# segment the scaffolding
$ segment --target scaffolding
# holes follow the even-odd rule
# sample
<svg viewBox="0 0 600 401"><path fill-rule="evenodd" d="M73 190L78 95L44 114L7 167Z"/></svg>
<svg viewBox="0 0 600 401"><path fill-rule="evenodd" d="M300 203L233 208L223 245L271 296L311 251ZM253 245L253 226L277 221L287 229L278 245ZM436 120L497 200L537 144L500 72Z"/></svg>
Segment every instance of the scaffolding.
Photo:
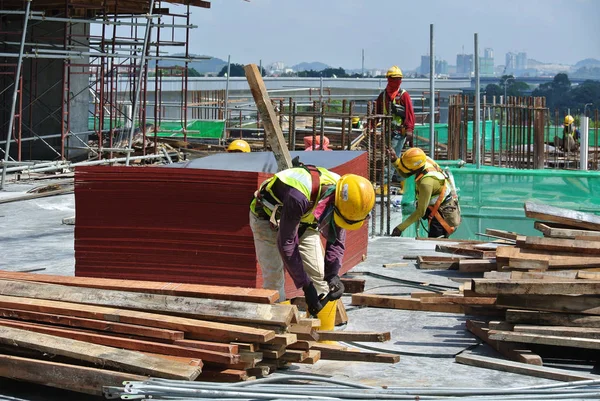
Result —
<svg viewBox="0 0 600 401"><path fill-rule="evenodd" d="M0 47L0 94L4 109L0 111L0 148L3 156L1 189L4 185L8 166L26 165L25 160L34 160L39 157L63 161L76 157L113 160L116 153L124 154L129 165L134 135L141 133L143 155L158 152L156 134L152 144L147 146L147 126L157 127L161 119L160 84L154 84L153 105L149 104L148 82L150 78L158 82L160 72L151 78L149 72L162 70L161 63L179 63L182 113L185 134L187 102L188 63L204 58L191 56L189 46L190 30L197 28L190 23L191 7L210 8L210 2L199 0L123 0L76 2L71 0L43 2L0 0ZM166 47L172 50L178 48L180 56L167 56ZM150 117L147 112L150 107L155 111ZM88 128L88 116L94 123Z"/></svg>

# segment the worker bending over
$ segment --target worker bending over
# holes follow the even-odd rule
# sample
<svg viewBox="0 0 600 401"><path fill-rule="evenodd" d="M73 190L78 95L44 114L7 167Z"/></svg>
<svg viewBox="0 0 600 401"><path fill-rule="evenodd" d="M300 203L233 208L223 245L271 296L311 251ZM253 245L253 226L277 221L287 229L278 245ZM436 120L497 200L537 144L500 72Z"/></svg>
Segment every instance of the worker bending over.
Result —
<svg viewBox="0 0 600 401"><path fill-rule="evenodd" d="M228 147L227 150L228 153L246 153L251 152L251 150L250 146L246 141L239 139L231 142Z"/></svg>
<svg viewBox="0 0 600 401"><path fill-rule="evenodd" d="M575 151L579 146L580 132L575 128L574 123L574 118L570 115L566 115L564 120L563 127L563 135L562 140L557 136L555 136L554 141L555 147L564 149L562 151L568 152Z"/></svg>
<svg viewBox="0 0 600 401"><path fill-rule="evenodd" d="M437 163L430 158L419 148L410 148L403 153L399 159L393 149L387 149L391 161L399 174L406 178L415 175L415 184L417 205L414 212L392 231L392 236L400 236L405 229L423 218L429 221L428 233L430 238L449 237L461 223L460 209L455 189L452 181L448 175L441 169Z"/></svg>
<svg viewBox="0 0 600 401"><path fill-rule="evenodd" d="M346 231L359 229L368 217L375 201L374 188L366 178L353 174L339 175L320 167L302 165L279 172L261 184L251 204L250 213L250 226L253 232L257 259L262 271L264 288L279 290L279 301L286 300L284 288L284 266L292 278L296 287L303 289L309 312L314 316L324 307L320 302L328 295L330 300L340 299L345 289L338 275L344 254ZM326 237L326 247L324 252L320 236Z"/></svg>

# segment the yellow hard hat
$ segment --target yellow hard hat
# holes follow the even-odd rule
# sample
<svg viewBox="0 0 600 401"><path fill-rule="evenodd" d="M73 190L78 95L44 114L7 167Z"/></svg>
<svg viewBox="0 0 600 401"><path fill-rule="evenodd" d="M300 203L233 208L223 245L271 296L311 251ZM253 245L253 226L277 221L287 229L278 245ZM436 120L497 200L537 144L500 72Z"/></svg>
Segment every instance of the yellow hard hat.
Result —
<svg viewBox="0 0 600 401"><path fill-rule="evenodd" d="M402 78L403 76L402 70L397 66L393 66L387 71L386 76L388 78Z"/></svg>
<svg viewBox="0 0 600 401"><path fill-rule="evenodd" d="M415 172L424 166L426 162L427 157L421 148L410 148L403 153L400 159L398 166L401 171L406 174L410 174Z"/></svg>
<svg viewBox="0 0 600 401"><path fill-rule="evenodd" d="M359 123L360 121L360 117L352 117L352 121L351 119L353 125L355 125Z"/></svg>
<svg viewBox="0 0 600 401"><path fill-rule="evenodd" d="M232 153L241 152L248 153L246 152L251 152L250 146L246 141L242 140L234 140L234 141L230 143L227 149L227 152Z"/></svg>
<svg viewBox="0 0 600 401"><path fill-rule="evenodd" d="M360 228L368 217L375 203L375 193L372 185L370 181L363 177L355 174L346 174L337 182L336 189L334 209L334 222L340 227L349 230L356 230Z"/></svg>
<svg viewBox="0 0 600 401"><path fill-rule="evenodd" d="M566 115L564 121L564 125L569 125L573 123L574 122L574 118L570 115Z"/></svg>

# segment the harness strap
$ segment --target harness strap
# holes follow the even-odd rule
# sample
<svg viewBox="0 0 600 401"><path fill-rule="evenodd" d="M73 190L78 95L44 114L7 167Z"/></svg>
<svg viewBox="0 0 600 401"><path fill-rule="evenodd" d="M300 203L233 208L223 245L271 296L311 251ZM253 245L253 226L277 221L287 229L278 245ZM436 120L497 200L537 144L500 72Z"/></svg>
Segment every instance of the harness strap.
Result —
<svg viewBox="0 0 600 401"><path fill-rule="evenodd" d="M308 170L311 176L311 192L309 201L311 209L316 203L320 190L320 173L318 169L314 166L310 165L303 166Z"/></svg>
<svg viewBox="0 0 600 401"><path fill-rule="evenodd" d="M442 187L440 194L436 202L433 206L428 206L430 213L428 219L429 226L431 226L432 219L435 217L445 230L448 234L452 234L455 230L455 228L450 226L444 219L439 212L439 208L445 199L444 195L446 191L446 187L447 183L445 181Z"/></svg>

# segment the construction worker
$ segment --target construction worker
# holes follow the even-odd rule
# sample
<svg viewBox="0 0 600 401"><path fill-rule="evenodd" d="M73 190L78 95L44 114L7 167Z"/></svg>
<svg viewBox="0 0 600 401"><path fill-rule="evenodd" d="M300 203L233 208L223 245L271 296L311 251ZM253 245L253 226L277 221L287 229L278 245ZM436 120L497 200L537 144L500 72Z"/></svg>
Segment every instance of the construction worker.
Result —
<svg viewBox="0 0 600 401"><path fill-rule="evenodd" d="M435 161L425 155L421 148L408 148L399 159L393 149L387 149L390 158L399 175L405 178L415 175L416 200L417 200L416 210L398 226L393 229L392 236L400 236L405 229L421 219L427 219L429 223L428 232L430 238L449 237L461 223L460 209L453 181L439 166Z"/></svg>
<svg viewBox="0 0 600 401"><path fill-rule="evenodd" d="M566 115L564 120L563 127L563 135L562 139L555 135L554 142L555 147L560 148L567 152L574 151L578 148L578 144L580 136L580 132L575 128L574 123L574 118L570 115Z"/></svg>
<svg viewBox="0 0 600 401"><path fill-rule="evenodd" d="M409 93L404 89L400 88L402 80L403 74L401 70L398 66L393 66L386 72L387 84L385 90L381 92L376 101L376 114L392 115L391 130L391 145L397 155L401 155L407 139L411 147L415 123L415 118L413 105ZM399 177L400 184L403 192L403 179ZM390 177L394 174L390 173Z"/></svg>
<svg viewBox="0 0 600 401"><path fill-rule="evenodd" d="M246 141L239 139L238 139L231 142L228 147L227 150L228 153L246 153L251 152L251 150L250 146Z"/></svg>
<svg viewBox="0 0 600 401"><path fill-rule="evenodd" d="M320 303L326 295L331 300L338 300L345 290L338 276L344 254L346 231L359 229L368 217L375 201L374 189L368 179L354 174L339 175L320 167L301 165L277 173L262 183L256 192L250 208L250 226L253 232L257 259L262 271L264 288L279 290L279 301L286 300L284 288L284 266L292 278L296 288L303 288L308 310L315 317L325 305ZM327 239L324 252L321 240L321 234Z"/></svg>

